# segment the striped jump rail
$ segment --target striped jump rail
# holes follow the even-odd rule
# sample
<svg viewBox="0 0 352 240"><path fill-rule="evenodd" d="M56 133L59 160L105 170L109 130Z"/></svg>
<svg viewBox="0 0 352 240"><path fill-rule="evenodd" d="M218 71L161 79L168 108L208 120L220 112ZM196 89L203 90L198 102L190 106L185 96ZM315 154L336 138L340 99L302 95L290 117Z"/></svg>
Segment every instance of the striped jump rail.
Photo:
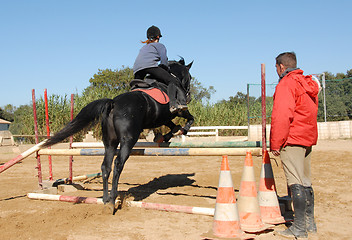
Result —
<svg viewBox="0 0 352 240"><path fill-rule="evenodd" d="M129 155L150 156L220 156L224 155L235 156L245 156L247 151L251 151L252 155L260 156L262 151L261 148L145 148L143 149L132 149L131 154ZM40 155L65 156L103 156L105 152L105 149L42 149L37 153ZM117 155L120 149L116 149L115 155Z"/></svg>

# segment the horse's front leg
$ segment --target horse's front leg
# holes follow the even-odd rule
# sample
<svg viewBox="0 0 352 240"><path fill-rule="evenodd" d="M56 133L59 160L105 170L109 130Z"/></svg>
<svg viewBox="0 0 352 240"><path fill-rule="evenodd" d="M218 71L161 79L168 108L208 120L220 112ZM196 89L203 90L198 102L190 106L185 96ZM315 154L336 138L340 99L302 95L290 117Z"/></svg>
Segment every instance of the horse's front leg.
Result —
<svg viewBox="0 0 352 240"><path fill-rule="evenodd" d="M187 121L184 127L178 130L179 131L181 131L177 134L181 134L186 135L190 129L192 124L194 123L194 119L193 114L192 116L188 110L187 111L183 111L179 113L178 112L178 116L186 119Z"/></svg>
<svg viewBox="0 0 352 240"><path fill-rule="evenodd" d="M167 142L172 138L177 131L177 130L175 131L176 127L178 129L182 127L178 125L176 125L171 121L168 122L164 124L164 125L170 128L172 130L167 133L168 134L163 135L159 133L155 135L154 142L158 143Z"/></svg>
<svg viewBox="0 0 352 240"><path fill-rule="evenodd" d="M176 125L171 121L170 121L164 125L170 128L170 130L167 134L163 135L163 141L165 142L169 142L169 141L174 135L177 131L176 129L180 129L178 128L182 126Z"/></svg>
<svg viewBox="0 0 352 240"><path fill-rule="evenodd" d="M168 142L173 136L180 135L186 135L191 127L194 121L194 119L193 114L192 116L188 110L186 111L179 112L177 116L187 119L187 121L184 127L183 128L179 125L175 125L171 120L169 122L165 123L165 126L169 127L171 130L171 131L164 135L159 135L155 136L154 141L155 142L161 143L162 142Z"/></svg>

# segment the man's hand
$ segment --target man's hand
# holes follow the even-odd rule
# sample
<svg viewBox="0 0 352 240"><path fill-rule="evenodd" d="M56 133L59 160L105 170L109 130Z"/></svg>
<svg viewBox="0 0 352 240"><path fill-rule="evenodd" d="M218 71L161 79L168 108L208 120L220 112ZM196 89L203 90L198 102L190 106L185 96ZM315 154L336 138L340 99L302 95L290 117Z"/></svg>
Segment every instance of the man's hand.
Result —
<svg viewBox="0 0 352 240"><path fill-rule="evenodd" d="M280 156L280 151L276 150L273 150L271 151L274 156Z"/></svg>

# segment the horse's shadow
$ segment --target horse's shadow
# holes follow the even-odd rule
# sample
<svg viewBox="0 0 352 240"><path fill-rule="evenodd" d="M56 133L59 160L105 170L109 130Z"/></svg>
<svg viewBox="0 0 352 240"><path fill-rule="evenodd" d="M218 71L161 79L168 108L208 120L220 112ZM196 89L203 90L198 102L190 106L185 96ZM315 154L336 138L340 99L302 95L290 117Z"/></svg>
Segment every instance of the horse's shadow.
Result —
<svg viewBox="0 0 352 240"><path fill-rule="evenodd" d="M155 178L151 181L145 184L141 184L134 187L129 188L126 192L120 191L121 198L129 197L133 197L135 201L140 201L148 197L154 193L156 193L160 190L165 190L169 188L177 187L181 187L188 186L200 188L215 188L213 187L203 187L196 185L192 185L196 180L189 178L194 176L196 173L186 173L182 174L169 174ZM185 193L163 192L157 194L164 195L182 195L191 196ZM119 183L126 185L135 185L137 184ZM212 196L200 196L205 197L213 198Z"/></svg>

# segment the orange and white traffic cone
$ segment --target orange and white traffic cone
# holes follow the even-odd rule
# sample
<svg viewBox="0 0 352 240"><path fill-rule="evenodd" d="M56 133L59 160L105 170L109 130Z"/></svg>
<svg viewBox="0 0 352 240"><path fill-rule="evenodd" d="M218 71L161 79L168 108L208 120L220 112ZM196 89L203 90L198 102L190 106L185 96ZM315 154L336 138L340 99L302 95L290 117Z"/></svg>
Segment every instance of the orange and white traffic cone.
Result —
<svg viewBox="0 0 352 240"><path fill-rule="evenodd" d="M227 156L223 156L220 173L219 180L219 184L217 192L216 203L214 217L213 230L213 234L218 237L225 238L235 238L244 236L242 230L241 232L239 217L236 202L235 194Z"/></svg>
<svg viewBox="0 0 352 240"><path fill-rule="evenodd" d="M251 152L248 151L246 155L245 161L244 168L241 181L238 202L238 208L240 219L241 229L246 232L253 233L260 232L266 230L272 226L267 225L262 222L261 216L257 194L255 178L254 172L253 163Z"/></svg>
<svg viewBox="0 0 352 240"><path fill-rule="evenodd" d="M285 220L281 213L280 207L277 196L275 182L269 155L267 150L264 151L261 172L258 196L262 220L264 223L273 224L280 224L285 222Z"/></svg>

